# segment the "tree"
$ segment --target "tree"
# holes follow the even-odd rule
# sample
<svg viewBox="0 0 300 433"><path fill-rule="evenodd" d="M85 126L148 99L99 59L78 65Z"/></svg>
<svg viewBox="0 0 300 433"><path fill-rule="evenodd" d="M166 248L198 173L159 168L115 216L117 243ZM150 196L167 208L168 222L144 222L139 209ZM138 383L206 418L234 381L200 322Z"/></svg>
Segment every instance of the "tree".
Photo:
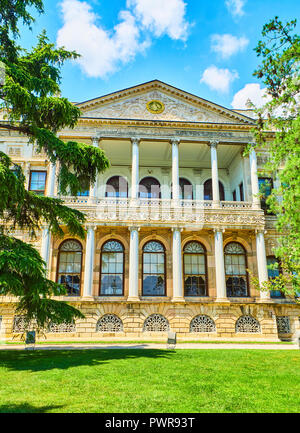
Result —
<svg viewBox="0 0 300 433"><path fill-rule="evenodd" d="M262 32L263 40L259 41L255 49L258 56L262 58L262 63L254 73L266 86L269 101L260 109L256 110L258 117L257 125L255 129L256 146L259 151L268 151L270 160L263 166L265 174L278 173L281 186L278 190L273 189L266 201L269 210L277 216L276 228L279 234L275 255L279 259L282 271L281 275L268 282L263 284L262 290L279 290L293 297L300 293L300 153L300 36L294 33L296 25L296 20L291 21L284 24L276 17L264 26ZM267 133L275 130L275 137Z"/></svg>
<svg viewBox="0 0 300 433"><path fill-rule="evenodd" d="M61 68L65 61L77 58L78 54L54 46L48 39L44 31L39 37L36 46L29 51L21 48L16 42L19 35L18 23L22 22L30 28L34 20L28 10L34 6L39 13L43 13L43 0L0 0L0 58L2 69L0 85L0 97L2 104L2 109L6 114L5 120L0 120L0 130L13 131L28 137L29 142L35 145L39 151L44 151L51 163L58 163L59 169L58 179L61 193L76 195L86 184L95 183L97 173L105 170L110 165L102 150L82 143L61 141L57 136L57 131L65 127L74 127L80 115L80 110L65 98L60 97ZM80 212L63 205L62 200L41 196L26 190L24 184L25 178L20 166L15 166L12 172L13 161L4 153L0 152L0 239L0 295L19 296L18 311L25 315L27 327L34 323L36 329L43 329L51 322L59 323L70 322L77 317L83 317L82 313L67 303L52 299L52 295L62 295L66 293L64 287L47 279L45 264L36 250L30 245L9 235L10 231L17 228L28 231L32 237L36 236L41 227L41 223L48 225L52 233L59 236L64 235L63 226L71 234L85 238L84 222L86 217Z"/></svg>

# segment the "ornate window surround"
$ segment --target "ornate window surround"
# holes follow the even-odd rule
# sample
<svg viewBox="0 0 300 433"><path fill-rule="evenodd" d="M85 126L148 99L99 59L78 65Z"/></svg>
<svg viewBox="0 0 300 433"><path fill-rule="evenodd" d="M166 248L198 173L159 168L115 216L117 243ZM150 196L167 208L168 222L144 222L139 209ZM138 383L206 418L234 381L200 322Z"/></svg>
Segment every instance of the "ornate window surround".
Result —
<svg viewBox="0 0 300 433"><path fill-rule="evenodd" d="M74 238L68 238L61 242L58 248L58 254L56 268L56 282L58 282L60 272L59 271L60 261L60 257L61 251L65 252L62 248L64 248L64 244L68 242L73 241L81 246L81 254L80 273L80 279L79 288L80 292L79 295L73 295L79 297L82 296L82 272L83 260L84 250L81 242L78 240ZM71 252L79 252L79 250L68 250ZM65 250L66 253L68 251L66 250ZM73 296L72 295L68 295L71 296Z"/></svg>
<svg viewBox="0 0 300 433"><path fill-rule="evenodd" d="M103 297L111 296L116 297L120 296L124 296L125 276L125 248L123 242L122 243L119 239L111 238L110 238L103 243L101 247L100 262L99 283L99 296L105 296ZM103 294L101 293L101 289L102 275L104 274L109 275L109 273L104 273L102 270L103 258L103 254L107 254L111 253L113 254L115 252L121 253L123 254L122 259L122 294L114 294L116 295L111 294L107 295L108 294ZM115 243L119 244L122 248L122 250L115 251L111 250L112 251L106 250L105 252L105 246L109 244L110 243Z"/></svg>
<svg viewBox="0 0 300 433"><path fill-rule="evenodd" d="M184 287L185 277L185 256L188 254L203 254L205 263L204 265L205 267L205 274L198 274L200 275L204 275L205 277L205 295L194 295L194 296L199 297L198 296L204 297L202 296L208 296L208 278L207 257L207 251L205 247L200 241L196 240L191 240L187 242L183 246L182 250L183 258L183 285ZM189 246L187 245L194 244L192 243L199 245L202 249L202 251L200 252L185 251L185 249ZM185 297L189 297L193 295L184 295Z"/></svg>
<svg viewBox="0 0 300 433"><path fill-rule="evenodd" d="M151 297L162 297L166 296L167 290L167 286L166 288L167 282L167 276L166 255L166 249L164 245L161 241L151 239L144 243L144 244L142 248L142 296ZM155 254L157 253L163 253L164 255L164 294L154 295L145 295L144 292L144 274L145 276L144 269L144 254ZM145 251L145 248L147 248L147 245L151 244L152 243L160 244L161 248L161 250L153 251Z"/></svg>
<svg viewBox="0 0 300 433"><path fill-rule="evenodd" d="M243 254L245 259L245 268L246 272L245 276L246 286L246 295L244 296L229 296L229 298L231 297L235 298L236 297L240 297L245 298L250 296L249 277L247 270L248 267L247 252L245 248L241 242L231 240L225 244L224 247L224 255L225 277L225 281L229 275L230 277L231 275L226 273L226 255L233 255L236 253L228 253L226 252L226 248L231 244L235 244L239 245L242 249L244 253L237 253L235 254L239 255ZM227 291L227 280L226 282L226 293Z"/></svg>

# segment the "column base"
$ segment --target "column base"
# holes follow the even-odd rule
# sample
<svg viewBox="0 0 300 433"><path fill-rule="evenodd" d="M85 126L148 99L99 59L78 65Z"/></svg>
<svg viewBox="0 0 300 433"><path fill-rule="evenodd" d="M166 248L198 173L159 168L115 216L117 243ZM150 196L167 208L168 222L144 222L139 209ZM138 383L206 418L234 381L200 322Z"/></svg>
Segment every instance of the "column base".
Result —
<svg viewBox="0 0 300 433"><path fill-rule="evenodd" d="M212 204L212 208L217 209L215 208L220 208L221 206L220 201L213 201Z"/></svg>
<svg viewBox="0 0 300 433"><path fill-rule="evenodd" d="M225 298L217 298L216 297L215 302L224 303L230 303L230 301L227 297Z"/></svg>
<svg viewBox="0 0 300 433"><path fill-rule="evenodd" d="M128 297L127 300L127 302L133 302L131 303L140 302L140 298L138 297Z"/></svg>
<svg viewBox="0 0 300 433"><path fill-rule="evenodd" d="M185 303L185 298L183 297L175 297L173 298L172 298L171 302L178 303Z"/></svg>
<svg viewBox="0 0 300 433"><path fill-rule="evenodd" d="M82 296L81 300L84 301L94 301L94 297L91 295L85 295L83 296Z"/></svg>

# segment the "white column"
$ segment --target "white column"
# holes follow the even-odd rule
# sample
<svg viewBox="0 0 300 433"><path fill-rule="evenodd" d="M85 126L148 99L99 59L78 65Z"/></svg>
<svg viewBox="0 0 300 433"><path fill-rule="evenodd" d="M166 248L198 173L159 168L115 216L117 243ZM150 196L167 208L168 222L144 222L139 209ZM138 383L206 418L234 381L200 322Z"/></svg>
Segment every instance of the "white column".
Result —
<svg viewBox="0 0 300 433"><path fill-rule="evenodd" d="M56 163L51 163L50 165L49 172L48 195L49 197L53 197L55 193L56 175Z"/></svg>
<svg viewBox="0 0 300 433"><path fill-rule="evenodd" d="M261 285L266 281L268 281L268 273L267 266L266 251L265 246L264 231L262 230L257 230L256 233L256 252L257 258L258 274L259 284ZM263 300L268 300L270 297L269 292L265 291L261 291L260 294L260 298Z"/></svg>
<svg viewBox="0 0 300 433"><path fill-rule="evenodd" d="M139 188L139 145L140 139L138 138L132 138L132 167L131 188L131 197L132 199L136 199L138 198Z"/></svg>
<svg viewBox="0 0 300 433"><path fill-rule="evenodd" d="M135 227L130 227L130 240L129 263L129 295L127 300L134 302L139 301L138 287L139 279L139 236L138 231L139 233L139 228Z"/></svg>
<svg viewBox="0 0 300 433"><path fill-rule="evenodd" d="M173 234L172 251L173 267L173 296L172 301L177 302L184 302L183 284L182 277L182 261L181 238L181 233L182 229L178 228L172 228Z"/></svg>
<svg viewBox="0 0 300 433"><path fill-rule="evenodd" d="M30 176L31 164L28 162L26 162L24 170L25 182L25 188L29 190L30 186L29 184L30 180Z"/></svg>
<svg viewBox="0 0 300 433"><path fill-rule="evenodd" d="M91 202L95 201L97 197L97 177L96 175L96 179L95 183L90 185L89 198ZM98 149L100 137L92 137L92 146L97 147Z"/></svg>
<svg viewBox="0 0 300 433"><path fill-rule="evenodd" d="M86 246L85 265L84 280L84 284L83 297L92 297L93 279L94 258L95 242L95 233L96 227L92 226L88 226L87 235Z"/></svg>
<svg viewBox="0 0 300 433"><path fill-rule="evenodd" d="M218 172L217 150L218 141L211 141L209 144L211 151L211 162L212 182L213 202L213 207L219 207L220 205L219 183Z"/></svg>
<svg viewBox="0 0 300 433"><path fill-rule="evenodd" d="M250 164L251 180L252 200L252 204L253 208L259 209L261 208L260 201L259 196L258 198L259 191L259 187L257 171L257 162L256 153L254 149L252 148L249 155L250 159Z"/></svg>
<svg viewBox="0 0 300 433"><path fill-rule="evenodd" d="M46 262L46 266L47 272L48 274L50 270L50 253L51 237L51 233L48 228L44 227L42 231L42 236L41 251L41 255L42 259Z"/></svg>
<svg viewBox="0 0 300 433"><path fill-rule="evenodd" d="M227 300L226 286L225 275L224 256L223 241L223 229L214 229L215 259L215 265L216 281L217 297L217 301L222 301Z"/></svg>
<svg viewBox="0 0 300 433"><path fill-rule="evenodd" d="M174 203L179 201L180 194L179 191L179 146L180 140L176 139L172 139L171 141L172 147L172 197L174 201Z"/></svg>

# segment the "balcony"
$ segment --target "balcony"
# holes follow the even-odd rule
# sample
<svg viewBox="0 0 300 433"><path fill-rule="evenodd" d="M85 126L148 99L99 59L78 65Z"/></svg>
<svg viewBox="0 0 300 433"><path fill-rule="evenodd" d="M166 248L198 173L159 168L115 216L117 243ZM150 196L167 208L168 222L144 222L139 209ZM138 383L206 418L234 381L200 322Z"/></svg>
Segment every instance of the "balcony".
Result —
<svg viewBox="0 0 300 433"><path fill-rule="evenodd" d="M165 226L182 224L191 226L196 225L198 230L202 226L213 228L217 225L226 228L263 228L265 223L264 214L262 210L253 208L252 202L223 201L217 206L211 201L190 200L154 199L108 198L71 197L59 197L63 199L66 205L73 207L83 212L87 215L87 221L112 225L121 224L127 225L136 223L140 225L146 225L150 223L154 225L160 224Z"/></svg>

